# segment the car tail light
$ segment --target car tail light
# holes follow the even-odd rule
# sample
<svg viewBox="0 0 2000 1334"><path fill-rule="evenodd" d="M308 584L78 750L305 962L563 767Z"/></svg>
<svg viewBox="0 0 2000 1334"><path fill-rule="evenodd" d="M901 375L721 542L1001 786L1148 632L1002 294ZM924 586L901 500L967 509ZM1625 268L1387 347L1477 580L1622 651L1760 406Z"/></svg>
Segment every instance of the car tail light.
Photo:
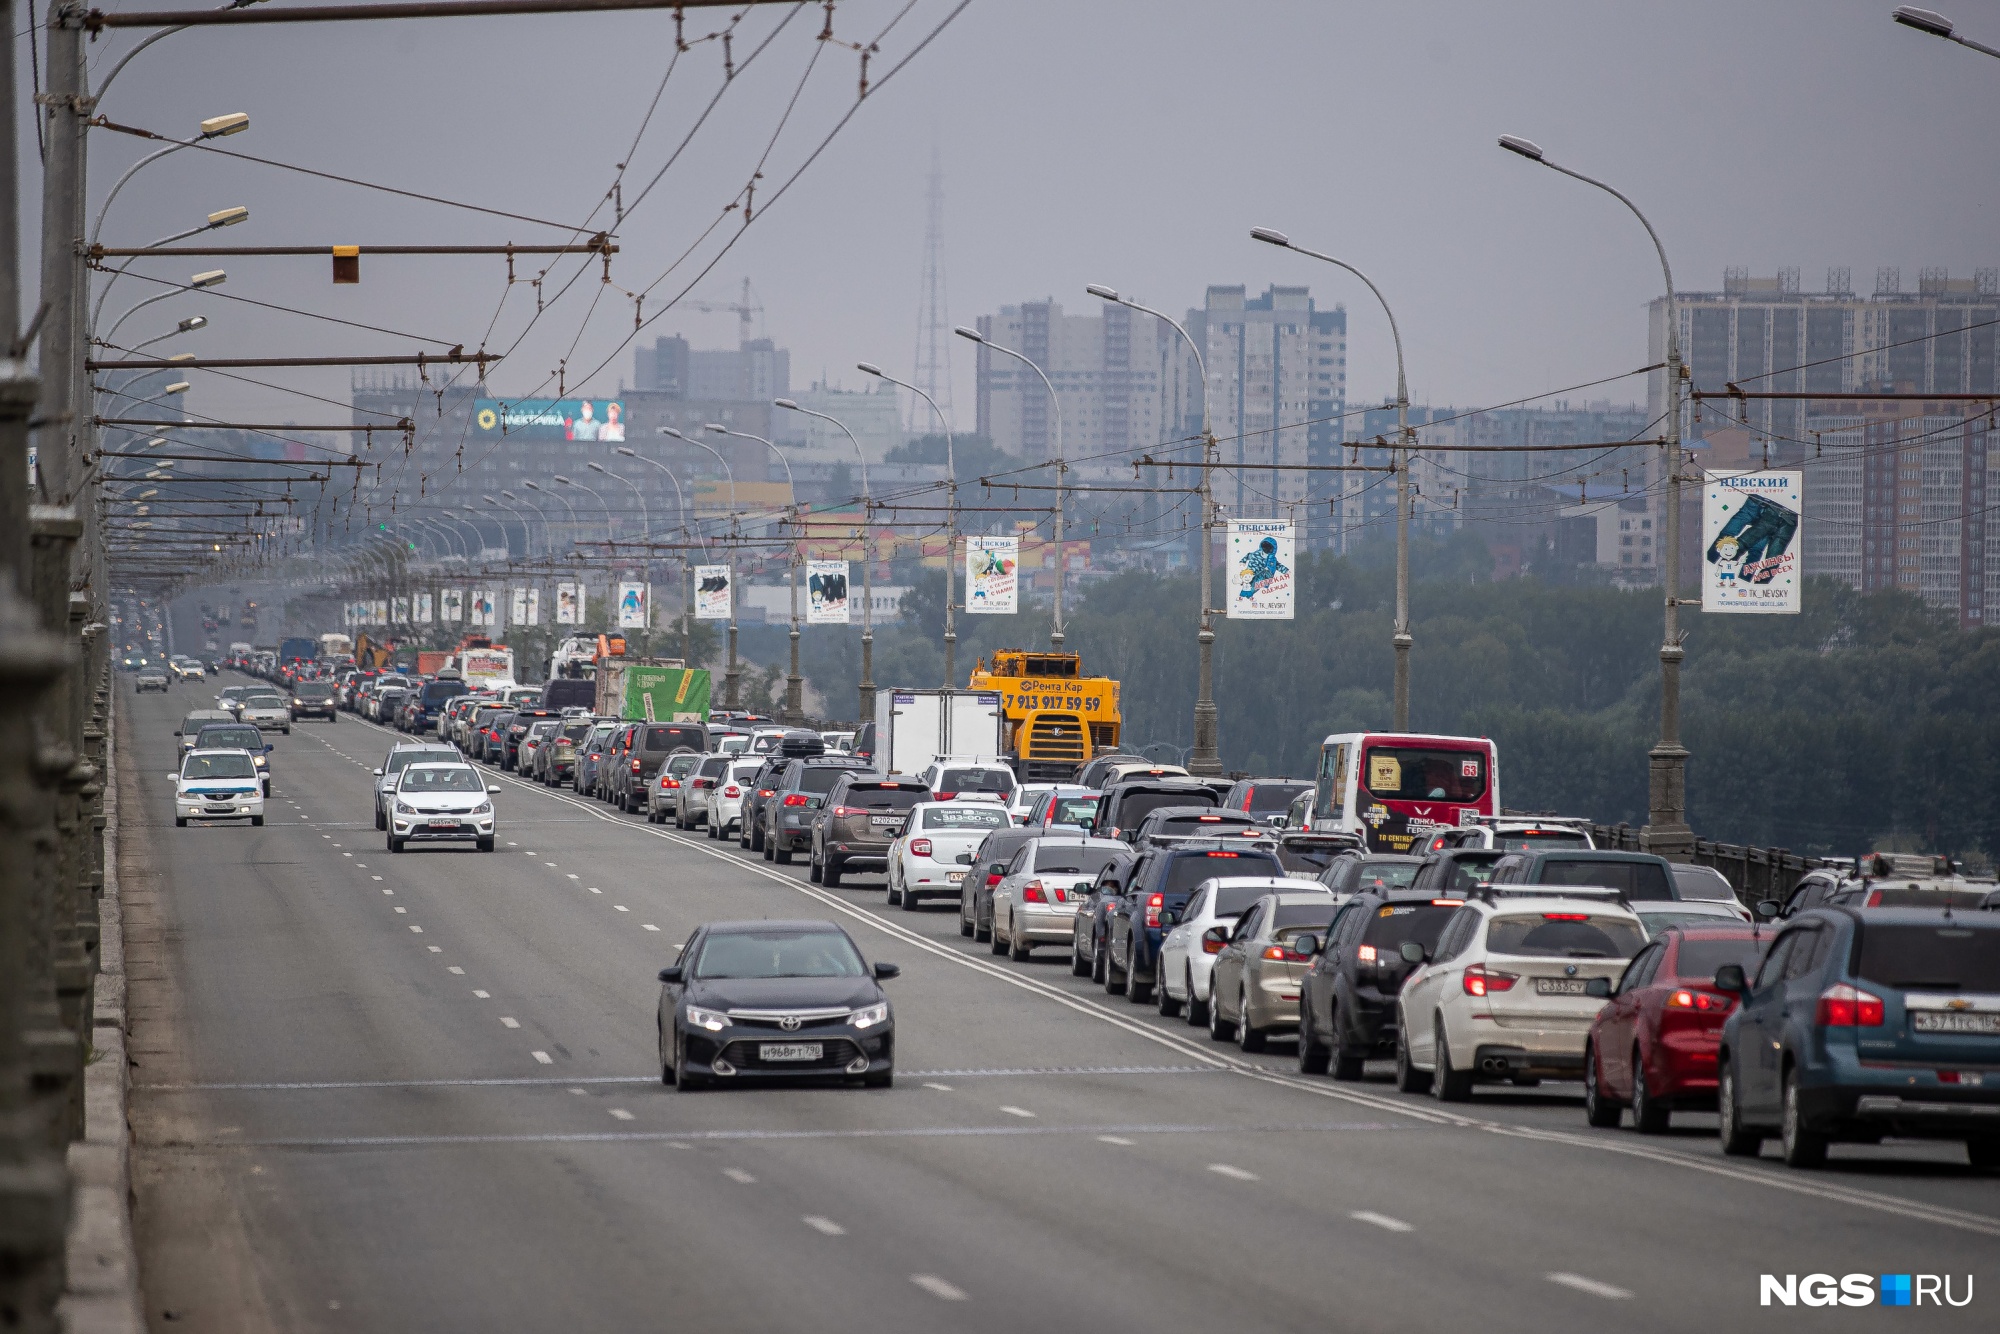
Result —
<svg viewBox="0 0 2000 1334"><path fill-rule="evenodd" d="M1222 817L1209 815L1195 817L1198 823L1220 823Z"/></svg>
<svg viewBox="0 0 2000 1334"><path fill-rule="evenodd" d="M636 775L642 773L642 762L635 758L631 763L631 772Z"/></svg>
<svg viewBox="0 0 2000 1334"><path fill-rule="evenodd" d="M1250 813L1253 798L1252 794L1246 793L1243 803L1242 810L1246 813Z"/></svg>
<svg viewBox="0 0 2000 1334"><path fill-rule="evenodd" d="M759 789L756 795L760 798L768 798L774 794L774 790L770 789Z"/></svg>
<svg viewBox="0 0 2000 1334"><path fill-rule="evenodd" d="M1040 880L1035 880L1025 883L1022 891L1024 903L1046 903L1050 901L1046 894Z"/></svg>
<svg viewBox="0 0 2000 1334"><path fill-rule="evenodd" d="M740 797L741 793L740 787L734 784L732 784L723 789L722 795L733 798Z"/></svg>
<svg viewBox="0 0 2000 1334"><path fill-rule="evenodd" d="M933 793L932 800L937 801L948 801L954 799L956 792L937 792Z"/></svg>
<svg viewBox="0 0 2000 1334"><path fill-rule="evenodd" d="M1518 979L1518 975L1488 969L1477 963L1468 966L1462 976L1462 988L1465 994L1476 997L1484 997L1491 993L1508 991Z"/></svg>
<svg viewBox="0 0 2000 1334"><path fill-rule="evenodd" d="M1201 941L1204 953L1211 954L1217 954L1225 948L1226 942L1222 940L1210 939L1205 933Z"/></svg>
<svg viewBox="0 0 2000 1334"><path fill-rule="evenodd" d="M671 777L667 777L662 780L661 785L663 789L678 789L680 785L679 781Z"/></svg>
<svg viewBox="0 0 2000 1334"><path fill-rule="evenodd" d="M988 872L986 880L986 887L990 889L1002 879L1002 873L997 870Z"/></svg>
<svg viewBox="0 0 2000 1334"><path fill-rule="evenodd" d="M1286 962L1308 962L1309 956L1301 954L1282 944L1274 944L1265 948L1261 957L1266 960Z"/></svg>
<svg viewBox="0 0 2000 1334"><path fill-rule="evenodd" d="M932 844L930 840L918 838L911 841L909 845L909 852L913 855L928 858L932 856Z"/></svg>
<svg viewBox="0 0 2000 1334"><path fill-rule="evenodd" d="M1719 993L1690 989L1680 989L1672 993L1665 1001L1665 1006L1672 1009L1691 1010L1707 1013L1716 1013L1726 1011L1733 1005L1733 997Z"/></svg>
<svg viewBox="0 0 2000 1334"><path fill-rule="evenodd" d="M786 795L782 800L782 805L786 807L801 807L806 805L809 799L804 793L792 793Z"/></svg>
<svg viewBox="0 0 2000 1334"><path fill-rule="evenodd" d="M1207 858L1237 858L1240 854L1234 852L1223 851L1210 851L1203 854Z"/></svg>
<svg viewBox="0 0 2000 1334"><path fill-rule="evenodd" d="M1861 1027L1880 1027L1886 1019L1883 999L1845 983L1826 988L1818 998L1816 1021L1820 1026Z"/></svg>
<svg viewBox="0 0 2000 1334"><path fill-rule="evenodd" d="M1164 893L1155 893L1148 896L1145 906L1144 925L1148 928L1158 928L1160 924L1160 913L1164 905Z"/></svg>
<svg viewBox="0 0 2000 1334"><path fill-rule="evenodd" d="M1548 921L1589 922L1589 915L1584 913L1543 913L1542 918Z"/></svg>

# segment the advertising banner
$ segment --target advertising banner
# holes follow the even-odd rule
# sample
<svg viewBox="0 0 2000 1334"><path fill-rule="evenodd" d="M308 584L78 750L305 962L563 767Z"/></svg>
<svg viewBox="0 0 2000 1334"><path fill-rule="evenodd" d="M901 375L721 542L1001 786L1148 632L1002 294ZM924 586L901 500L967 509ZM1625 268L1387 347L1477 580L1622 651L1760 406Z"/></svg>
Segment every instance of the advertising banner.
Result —
<svg viewBox="0 0 2000 1334"><path fill-rule="evenodd" d="M421 592L414 595L413 604L413 621L418 624L431 624L433 620L433 595L429 592Z"/></svg>
<svg viewBox="0 0 2000 1334"><path fill-rule="evenodd" d="M967 538L965 610L970 614L1016 614L1018 609L1019 541L1018 537L989 537L973 536Z"/></svg>
<svg viewBox="0 0 2000 1334"><path fill-rule="evenodd" d="M1800 612L1802 472L1751 472L1710 472L1705 475L1702 512L1703 528L1702 608L1704 612L1791 614Z"/></svg>
<svg viewBox="0 0 2000 1334"><path fill-rule="evenodd" d="M490 628L497 626L497 609L492 589L477 589L472 592L469 619L470 625L474 627Z"/></svg>
<svg viewBox="0 0 2000 1334"><path fill-rule="evenodd" d="M1291 522L1271 520L1228 520L1228 552L1227 619L1293 619L1295 614L1294 531Z"/></svg>
<svg viewBox="0 0 2000 1334"><path fill-rule="evenodd" d="M807 560L808 597L807 624L849 624L849 562L834 560Z"/></svg>
<svg viewBox="0 0 2000 1334"><path fill-rule="evenodd" d="M516 587L511 590L509 606L509 623L513 625L526 624L527 616L528 590L524 587Z"/></svg>
<svg viewBox="0 0 2000 1334"><path fill-rule="evenodd" d="M583 623L585 615L585 592L582 583L559 582L556 586L556 599L555 620L558 625L578 625Z"/></svg>
<svg viewBox="0 0 2000 1334"><path fill-rule="evenodd" d="M458 622L464 619L464 590L455 588L443 589L440 595L440 619L448 624Z"/></svg>
<svg viewBox="0 0 2000 1334"><path fill-rule="evenodd" d="M371 621L378 626L385 626L389 623L388 618L388 610L389 604L387 599L376 599L371 602Z"/></svg>
<svg viewBox="0 0 2000 1334"><path fill-rule="evenodd" d="M706 722L710 708L711 678L707 669L687 669L634 664L625 669L624 718L660 722Z"/></svg>
<svg viewBox="0 0 2000 1334"><path fill-rule="evenodd" d="M411 623L411 611L410 600L409 596L397 596L391 599L391 621L396 624L406 625Z"/></svg>
<svg viewBox="0 0 2000 1334"><path fill-rule="evenodd" d="M526 590L526 617L525 624L532 626L540 626L540 592L539 587L531 587Z"/></svg>
<svg viewBox="0 0 2000 1334"><path fill-rule="evenodd" d="M617 598L618 627L644 629L649 625L648 585L636 582L623 582L618 585Z"/></svg>
<svg viewBox="0 0 2000 1334"><path fill-rule="evenodd" d="M475 436L494 439L505 436L536 440L561 440L623 443L627 438L623 403L618 399L567 399L475 400L473 419Z"/></svg>
<svg viewBox="0 0 2000 1334"><path fill-rule="evenodd" d="M697 565L694 572L696 583L696 620L728 620L731 614L733 592L730 567L726 565Z"/></svg>

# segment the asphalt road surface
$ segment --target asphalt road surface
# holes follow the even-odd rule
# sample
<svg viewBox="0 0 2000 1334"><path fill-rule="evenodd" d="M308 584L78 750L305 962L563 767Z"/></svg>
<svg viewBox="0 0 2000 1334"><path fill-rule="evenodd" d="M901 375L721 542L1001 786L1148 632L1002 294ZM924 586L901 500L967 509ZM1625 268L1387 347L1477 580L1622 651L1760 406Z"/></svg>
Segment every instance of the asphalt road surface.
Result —
<svg viewBox="0 0 2000 1334"><path fill-rule="evenodd" d="M132 932L135 1170L142 1267L154 1330L579 1331L1084 1331L1865 1329L1914 1318L1935 1329L1994 1329L2000 1286L2000 1180L1971 1174L1957 1145L1844 1147L1817 1173L1720 1157L1710 1117L1681 1116L1668 1137L1586 1129L1576 1086L1479 1092L1468 1107L1397 1094L1382 1071L1360 1086L1296 1075L1288 1045L1254 1058L1074 978L1056 950L1017 966L957 935L954 905L886 910L878 876L825 891L803 875L569 794L501 778L499 851L433 847L391 856L373 825L368 782L393 734L348 716L278 737L268 825L173 828L167 790L175 720L237 677L136 698L121 679L128 913ZM715 1090L685 1095L660 1084L655 1053L656 972L700 921L761 916L839 921L872 959L896 961L896 1087ZM1921 1312L1760 1307L1760 1273L1973 1275L1972 1306Z"/></svg>

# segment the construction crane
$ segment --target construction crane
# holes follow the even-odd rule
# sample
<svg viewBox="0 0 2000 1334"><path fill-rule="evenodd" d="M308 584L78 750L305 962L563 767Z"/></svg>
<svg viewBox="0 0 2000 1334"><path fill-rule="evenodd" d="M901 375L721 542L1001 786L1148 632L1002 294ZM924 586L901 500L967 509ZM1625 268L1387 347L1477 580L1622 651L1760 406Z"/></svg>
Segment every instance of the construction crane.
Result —
<svg viewBox="0 0 2000 1334"><path fill-rule="evenodd" d="M692 300L679 303L685 307L706 313L726 311L736 313L739 321L739 348L752 340L752 315L761 317L765 311L762 305L754 303L750 281L747 276L742 281L742 293L739 301L735 303L721 303Z"/></svg>

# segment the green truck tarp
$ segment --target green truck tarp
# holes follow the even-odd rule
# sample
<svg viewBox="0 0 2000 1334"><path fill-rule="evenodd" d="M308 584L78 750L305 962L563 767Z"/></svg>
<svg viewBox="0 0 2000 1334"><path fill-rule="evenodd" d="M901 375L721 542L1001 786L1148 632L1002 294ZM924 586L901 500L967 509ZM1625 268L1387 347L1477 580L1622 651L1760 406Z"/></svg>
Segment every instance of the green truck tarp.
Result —
<svg viewBox="0 0 2000 1334"><path fill-rule="evenodd" d="M625 668L624 719L635 720L706 723L710 708L711 679L709 670L663 667L634 664Z"/></svg>

